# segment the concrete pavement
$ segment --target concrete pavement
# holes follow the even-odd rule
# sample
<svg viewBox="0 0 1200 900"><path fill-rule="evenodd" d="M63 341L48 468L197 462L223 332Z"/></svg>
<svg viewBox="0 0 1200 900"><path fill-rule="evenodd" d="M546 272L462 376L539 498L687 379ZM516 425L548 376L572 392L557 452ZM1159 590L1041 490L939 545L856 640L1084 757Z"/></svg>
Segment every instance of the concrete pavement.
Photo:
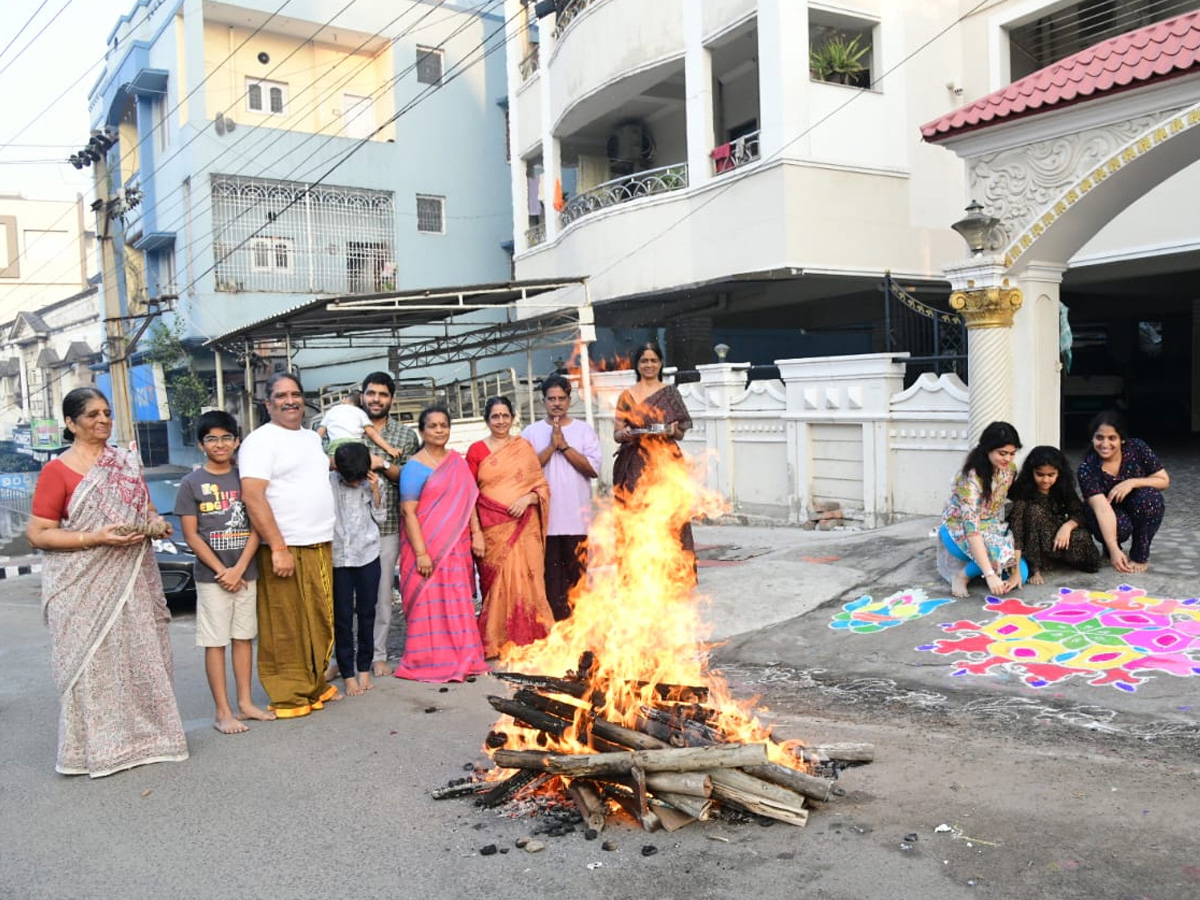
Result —
<svg viewBox="0 0 1200 900"><path fill-rule="evenodd" d="M1199 674L1142 668L1132 689L1092 684L1077 672L1035 688L1011 660L974 674L954 675L968 655L915 649L979 632L947 632L939 623L986 625L993 619L982 593L929 608L893 604L856 619L842 608L853 600L921 589L929 602L949 597L933 566L932 518L876 530L819 532L735 526L699 526L700 585L719 646L713 656L741 695L761 694L783 736L876 743L876 762L843 773L843 795L813 811L808 829L710 822L667 835L611 828L620 850L608 853L575 833L530 856L513 846L535 823L479 810L464 801L433 802L427 793L476 761L492 716L484 696L503 690L491 679L444 688L382 678L376 690L295 722L255 724L247 735L221 736L211 729L211 707L190 614L172 623L177 691L193 757L185 763L148 766L96 781L53 773L56 700L48 673L49 643L38 612L38 575L0 583L0 723L0 898L192 898L236 893L252 897L305 898L341 894L449 897L684 897L959 898L1183 897L1200 886L1200 864L1192 834ZM1187 599L1195 593L1186 559L1159 552L1137 586L1155 598ZM1055 602L1058 586L1110 591L1123 581L1110 568L1095 575L1055 573L1045 586L1020 592L1030 606ZM832 623L877 624L890 616L898 623L875 631L830 628ZM1186 625L1192 607L1178 605L1167 618ZM478 850L492 842L510 852L483 857Z"/></svg>

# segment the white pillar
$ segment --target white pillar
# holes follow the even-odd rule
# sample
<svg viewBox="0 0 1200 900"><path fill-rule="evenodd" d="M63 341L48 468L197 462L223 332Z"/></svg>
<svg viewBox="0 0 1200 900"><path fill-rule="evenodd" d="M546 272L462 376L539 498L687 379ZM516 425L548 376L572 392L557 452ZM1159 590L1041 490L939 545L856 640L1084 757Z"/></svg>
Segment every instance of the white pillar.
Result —
<svg viewBox="0 0 1200 900"><path fill-rule="evenodd" d="M1033 262L1023 270L1016 281L1024 298L1021 307L1014 317L1012 332L1012 349L1019 364L1013 367L1011 423L1016 427L1026 448L1042 444L1059 446L1061 438L1061 366L1059 348L1060 285L1066 266Z"/></svg>
<svg viewBox="0 0 1200 900"><path fill-rule="evenodd" d="M519 137L521 133L518 115L519 104L514 102L517 88L521 85L520 64L526 45L523 33L527 26L525 18L521 13L522 3L518 0L505 0L504 11L506 23L506 75L509 88L507 109L509 129L510 187L512 194L512 206L514 253L519 253L529 248L524 237L529 226L528 215L528 191L524 161L519 157L518 150Z"/></svg>
<svg viewBox="0 0 1200 900"><path fill-rule="evenodd" d="M1012 330L1014 315L1022 304L1022 292L1008 282L1002 257L978 256L943 267L953 289L949 305L964 317L968 330L969 440L974 443L986 425L997 420L1014 422L1014 348ZM1024 436L1023 443L1030 444Z"/></svg>
<svg viewBox="0 0 1200 900"><path fill-rule="evenodd" d="M693 417L701 419L706 430L706 448L709 452L707 479L707 486L734 503L734 497L735 445L733 439L731 415L732 401L745 392L748 363L717 363L697 366L701 385L708 404L705 409Z"/></svg>
<svg viewBox="0 0 1200 900"><path fill-rule="evenodd" d="M711 153L714 143L713 85L711 52L703 43L703 3L689 3L684 5L684 22L687 150L689 186L694 187L708 182L712 178Z"/></svg>
<svg viewBox="0 0 1200 900"><path fill-rule="evenodd" d="M557 16L548 16L542 20L539 30L540 88L542 135L543 184L542 199L546 241L551 242L557 238L559 231L559 212L554 209L555 187L561 179L560 146L552 131L554 121L551 92L551 60L554 49L553 25Z"/></svg>
<svg viewBox="0 0 1200 900"><path fill-rule="evenodd" d="M803 156L807 151L807 139L796 140L807 120L808 67L807 63L808 33L808 4L787 0L759 0L757 26L760 108L761 152L762 158L771 158L783 152L786 144L788 156Z"/></svg>

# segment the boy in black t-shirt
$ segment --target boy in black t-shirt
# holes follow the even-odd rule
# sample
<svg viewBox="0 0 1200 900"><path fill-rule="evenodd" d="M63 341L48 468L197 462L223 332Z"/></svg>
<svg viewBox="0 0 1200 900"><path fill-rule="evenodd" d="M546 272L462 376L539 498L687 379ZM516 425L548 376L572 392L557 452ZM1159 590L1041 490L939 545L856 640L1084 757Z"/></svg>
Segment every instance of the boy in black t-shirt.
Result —
<svg viewBox="0 0 1200 900"><path fill-rule="evenodd" d="M204 412L197 421L198 442L208 461L181 481L174 512L181 517L183 536L197 558L195 576L197 592L197 646L205 647L205 667L216 708L214 727L223 734L237 734L248 730L242 719L271 720L276 714L260 709L251 702L252 642L257 635L255 555L260 539L253 529L241 498L240 476L232 460L240 441L236 420L223 410ZM233 714L226 691L225 645L230 644L239 713Z"/></svg>

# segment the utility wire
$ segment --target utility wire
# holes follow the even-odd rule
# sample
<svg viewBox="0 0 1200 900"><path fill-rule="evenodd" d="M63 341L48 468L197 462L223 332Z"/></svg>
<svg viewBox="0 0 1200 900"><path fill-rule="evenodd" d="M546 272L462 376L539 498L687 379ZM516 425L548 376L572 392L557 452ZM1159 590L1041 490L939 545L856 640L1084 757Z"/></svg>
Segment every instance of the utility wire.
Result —
<svg viewBox="0 0 1200 900"><path fill-rule="evenodd" d="M27 51L48 28L57 21L74 0L66 0L62 7L51 17L46 21L35 35L7 62L0 69L0 76ZM41 6L37 9L40 13ZM23 31L25 27L24 25L21 30ZM9 48L6 46L5 51ZM43 2L42 6L46 4Z"/></svg>
<svg viewBox="0 0 1200 900"><path fill-rule="evenodd" d="M261 146L264 142L269 143L273 142L277 134L275 129L266 127L262 127L247 131L237 139L229 147L224 147L220 153L213 160L214 163L228 152L232 152L237 155L233 148L234 146L242 141L252 137L257 137L258 139L254 146ZM196 129L196 133L182 146L175 149L169 156L158 162L154 168L142 174L142 181L147 180L155 175L172 159L193 143L203 134L207 134L208 125ZM360 67L349 75L348 78L338 83L333 90L321 98L315 101L313 105L294 115L298 121L314 110L339 87L344 84L357 73L368 66L374 64L374 57L362 63ZM391 43L394 44L415 29L415 26L422 22L437 9L441 7L448 0L438 0L437 4L428 10L403 32L392 39ZM356 53L368 44L374 39L382 36L383 31L403 17L404 13L402 11L401 15L395 17L383 26L383 28L369 37L352 50L351 54ZM156 201L156 207L161 211L165 202L172 197L178 195L182 198L178 208L183 209L184 186L182 184ZM354 1L350 2L326 22L321 24L312 34L308 40L313 40L322 31L331 26L333 22L340 13L350 6ZM267 73L268 75L274 73L277 69L300 49L306 45L309 41L302 41L297 43L297 48L283 60ZM387 83L381 91L385 89L392 84L396 83L403 75L412 70L413 67L409 67ZM205 80L214 74L229 61L233 54L231 53L227 58L217 65ZM232 109L249 93L247 88L238 99L234 100L232 105L224 111L227 112ZM177 227L183 223L187 217L189 211L183 210L183 214L179 219L175 220L172 224ZM316 84L316 79L314 79L292 97L297 96L312 87ZM123 153L120 159L124 160L134 151L132 147L130 150ZM343 57L333 68L340 66L350 55ZM61 221L70 211L68 209L57 221ZM189 212L193 215L203 210L194 209ZM52 260L42 265L42 269L52 264ZM338 136L329 136L326 140L330 140ZM411 5L406 8L406 12L413 8ZM204 170L201 170L195 174L202 174ZM178 109L179 105L178 103L174 109ZM492 0L493 5L497 0ZM40 268L34 275L41 271Z"/></svg>
<svg viewBox="0 0 1200 900"><path fill-rule="evenodd" d="M36 10L32 13L28 19L0 51L0 59L6 53L19 38L50 0L42 0Z"/></svg>

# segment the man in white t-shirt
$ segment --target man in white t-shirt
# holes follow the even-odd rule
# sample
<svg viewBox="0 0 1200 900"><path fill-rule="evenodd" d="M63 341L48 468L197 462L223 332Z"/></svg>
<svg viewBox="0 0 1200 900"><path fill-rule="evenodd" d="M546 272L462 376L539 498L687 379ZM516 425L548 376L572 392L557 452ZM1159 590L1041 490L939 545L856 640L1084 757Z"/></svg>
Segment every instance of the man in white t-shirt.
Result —
<svg viewBox="0 0 1200 900"><path fill-rule="evenodd" d="M587 422L569 417L571 384L567 378L557 374L546 377L541 388L547 415L545 419L531 424L521 434L537 452L550 488L550 496L544 568L547 598L557 621L570 616L569 590L583 577L585 571L586 539L592 515L591 480L596 478L600 468L600 444L597 434Z"/></svg>
<svg viewBox="0 0 1200 900"><path fill-rule="evenodd" d="M302 387L296 375L278 372L267 381L266 406L271 421L252 432L242 443L238 458L243 502L262 541L258 557L259 677L279 718L301 717L342 696L325 678L333 641L332 602L332 543L335 511L328 474L329 464L316 432L303 428L305 401Z"/></svg>

